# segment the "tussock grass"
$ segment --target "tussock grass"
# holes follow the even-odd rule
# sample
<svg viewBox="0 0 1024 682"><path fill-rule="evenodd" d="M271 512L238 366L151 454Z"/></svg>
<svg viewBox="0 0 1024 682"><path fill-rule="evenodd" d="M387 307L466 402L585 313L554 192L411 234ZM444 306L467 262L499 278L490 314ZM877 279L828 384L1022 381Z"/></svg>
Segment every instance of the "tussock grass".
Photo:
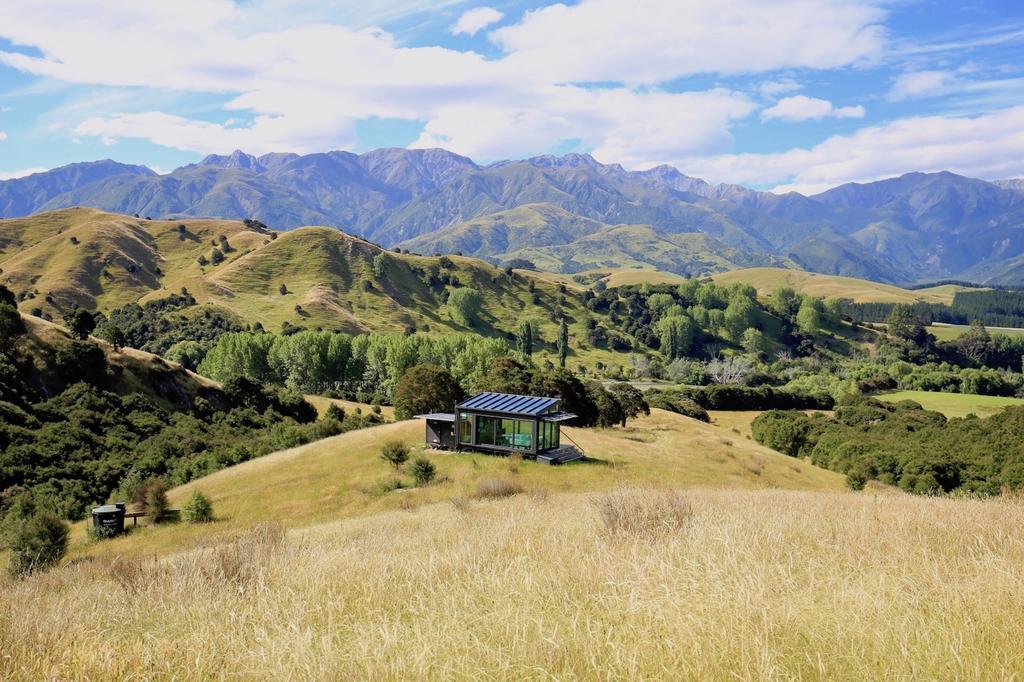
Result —
<svg viewBox="0 0 1024 682"><path fill-rule="evenodd" d="M605 528L610 534L618 536L652 537L668 532L675 532L685 527L692 517L693 513L692 507L683 495L676 491L660 491L652 489L634 488L626 488L609 491L596 497L594 503Z"/></svg>
<svg viewBox="0 0 1024 682"><path fill-rule="evenodd" d="M473 496L479 499L496 499L513 496L523 492L523 487L518 482L506 479L487 479L480 481Z"/></svg>
<svg viewBox="0 0 1024 682"><path fill-rule="evenodd" d="M551 494L545 500L528 495L473 503L461 511L448 502L297 530L257 553L235 548L240 563L256 567L244 588L213 570L210 547L138 564L133 591L120 587L107 560L85 561L0 587L0 679L625 679L1007 679L1024 673L1024 534L1024 507L1017 501L958 500L842 493L688 490L683 508L666 492L619 493L615 506L642 531L667 519L685 519L677 532L609 534L592 493Z"/></svg>

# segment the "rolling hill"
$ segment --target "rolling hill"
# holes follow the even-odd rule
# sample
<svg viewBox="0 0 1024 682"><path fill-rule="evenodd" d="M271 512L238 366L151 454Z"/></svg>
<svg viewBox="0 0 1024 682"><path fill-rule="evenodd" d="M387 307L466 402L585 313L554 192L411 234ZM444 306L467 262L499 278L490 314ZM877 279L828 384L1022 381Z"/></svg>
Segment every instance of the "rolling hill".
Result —
<svg viewBox="0 0 1024 682"><path fill-rule="evenodd" d="M601 490L624 484L730 488L779 488L801 490L842 490L845 484L843 476L788 457L718 427L655 408L650 416L632 420L627 428L596 429L564 428L564 432L582 447L592 461L560 467L482 454L422 453L423 425L418 419L362 429L255 459L192 482L170 492L171 503L180 503L196 488L209 495L222 518L219 530L241 529L254 523L275 519L287 526L301 526L389 510L423 506L455 497L472 495L481 481L499 479L514 481L528 491L564 492ZM205 535L203 527L179 525L98 544L78 543L76 551L89 556L142 555L172 551ZM413 447L412 457L426 454L438 465L440 483L422 488L381 493L381 485L395 477L396 472L377 456L382 442L398 438Z"/></svg>
<svg viewBox="0 0 1024 682"><path fill-rule="evenodd" d="M279 329L283 323L356 333L370 331L471 331L504 337L514 332L522 319L533 319L545 340L554 340L558 329L550 314L557 306L569 315L571 333L583 339L586 319L594 315L583 306L578 285L559 292L560 284L526 271L510 274L483 261L465 257L435 258L392 252L333 228L309 227L278 233L238 221L203 220L163 221L106 213L94 209L74 208L0 222L0 282L18 294L20 310L58 319L72 305L103 312L131 303L160 299L186 288L200 303L220 307L247 323L260 323L267 329ZM444 306L447 282L480 290L484 302L479 322L472 329L455 320ZM214 250L223 254L223 262L213 263Z"/></svg>
<svg viewBox="0 0 1024 682"><path fill-rule="evenodd" d="M218 384L206 378L188 371L153 354L130 348L113 349L108 343L99 342L107 365L114 369L105 377L105 388L120 395L135 393L146 396L160 406L170 410L191 409L197 397L211 399ZM64 327L31 316L23 316L26 332L16 350L32 369L27 385L41 396L51 396L60 392L66 383L59 370L59 364L55 359L60 352L72 344L72 338Z"/></svg>
<svg viewBox="0 0 1024 682"><path fill-rule="evenodd" d="M616 164L601 164L588 155L545 156L482 165L444 150L379 149L359 155L338 151L301 156L290 154L212 156L164 175L108 161L77 165L0 183L0 217L13 217L81 205L128 214L167 218L254 218L281 230L312 224L335 227L387 246L410 243L423 252L463 252L501 263L525 247L555 251L532 254L552 267L574 269L595 261L589 255L583 264L567 256L575 242L587 236L608 243L607 263L622 265L637 254L622 253L607 232L621 226L649 225L652 258L662 257L674 236L702 233L709 241L670 247L688 267L720 268L730 266L774 265L789 261L806 270L893 283L906 283L954 278L1005 284L1024 282L1024 196L1012 183L994 184L949 173L915 173L867 184L847 184L812 197L792 193L778 195L726 184L712 185L667 166L631 172Z"/></svg>
<svg viewBox="0 0 1024 682"><path fill-rule="evenodd" d="M218 676L293 678L316 677L517 678L663 677L667 666L683 677L713 679L727 672L746 678L796 677L846 679L960 676L1011 677L1024 667L1015 645L1024 630L1016 605L1024 595L1021 578L1020 507L1013 501L906 496L884 490L860 494L832 490L836 476L743 443L727 447L711 426L689 433L694 424L657 413L626 431L596 432L591 447L608 446L607 462L550 467L481 456L432 453L442 473L439 482L420 488L372 494L373 482L394 475L375 455L381 436L413 436L409 422L366 430L249 462L191 484L211 493L219 519L210 525L144 528L122 539L77 546L75 559L52 571L3 586L10 608L0 612L0 674L12 678ZM476 481L489 478L520 482L526 493L490 500L472 495ZM678 431L701 450L664 447ZM656 487L622 488L617 481L649 481L657 473ZM656 441L649 451L632 439Z"/></svg>
<svg viewBox="0 0 1024 682"><path fill-rule="evenodd" d="M823 298L844 298L859 303L881 302L892 303L930 303L951 304L955 293L964 288L954 285L946 285L910 290L866 280L847 277L825 275L812 272L775 268L748 268L717 274L712 277L717 282L726 283L741 282L755 286L760 296L768 296L775 288L788 287L800 292Z"/></svg>
<svg viewBox="0 0 1024 682"><path fill-rule="evenodd" d="M610 225L580 217L551 204L530 204L484 216L401 243L401 247L423 253L451 253L456 251L502 263L528 262L542 270L564 273L574 273L593 268L637 268L652 267L670 273L696 276L742 267L793 264L783 259L766 255L756 255L728 245L703 232L672 233L660 231L649 225Z"/></svg>

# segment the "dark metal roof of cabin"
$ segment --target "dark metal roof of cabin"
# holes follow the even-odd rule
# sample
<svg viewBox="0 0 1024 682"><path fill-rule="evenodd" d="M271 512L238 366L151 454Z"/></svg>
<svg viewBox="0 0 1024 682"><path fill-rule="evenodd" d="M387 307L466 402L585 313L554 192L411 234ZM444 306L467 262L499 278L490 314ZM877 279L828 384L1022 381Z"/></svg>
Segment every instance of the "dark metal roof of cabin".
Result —
<svg viewBox="0 0 1024 682"><path fill-rule="evenodd" d="M541 414L561 401L557 398L485 392L468 399L457 405L458 409L475 410L534 416Z"/></svg>
<svg viewBox="0 0 1024 682"><path fill-rule="evenodd" d="M424 419L430 421L455 422L455 415L452 413L429 413L427 414L414 415L414 418L419 419Z"/></svg>

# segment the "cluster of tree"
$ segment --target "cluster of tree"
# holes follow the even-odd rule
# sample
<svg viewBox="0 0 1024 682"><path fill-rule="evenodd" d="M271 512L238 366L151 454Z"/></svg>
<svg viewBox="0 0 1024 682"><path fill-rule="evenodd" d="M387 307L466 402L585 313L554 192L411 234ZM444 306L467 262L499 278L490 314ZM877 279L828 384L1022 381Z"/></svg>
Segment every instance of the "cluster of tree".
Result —
<svg viewBox="0 0 1024 682"><path fill-rule="evenodd" d="M828 410L833 408L834 402L832 396L826 393L799 392L765 385L759 386L745 386L734 384L714 384L706 386L688 386L669 389L650 389L647 393L649 402L653 401L657 395L664 395L670 400L686 399L706 410L733 410L809 409Z"/></svg>
<svg viewBox="0 0 1024 682"><path fill-rule="evenodd" d="M879 343L879 353L883 358L908 360L919 364L945 362L961 367L986 367L1016 371L1021 370L1024 362L1024 337L1001 334L990 335L981 320L974 320L967 331L954 340L940 342L928 332L923 319L916 315L914 307L906 304L896 304L887 319L887 335Z"/></svg>
<svg viewBox="0 0 1024 682"><path fill-rule="evenodd" d="M719 348L730 347L758 357L777 345L805 356L813 351L812 335L838 326L842 320L842 308L838 299L823 300L814 296L802 295L787 287L775 290L766 305L759 302L755 288L742 283L725 285L692 279L674 287L666 285L652 286L648 284L586 292L583 299L587 309L607 314L612 326L632 335L640 345L659 350L669 361L686 357L711 357ZM593 345L614 345L615 333L595 324L591 328L590 340Z"/></svg>
<svg viewBox="0 0 1024 682"><path fill-rule="evenodd" d="M575 426L605 426L626 425L627 419L649 413L649 406L642 392L628 383L618 383L606 388L600 381L583 381L565 369L542 369L521 362L510 356L504 356L496 359L474 385L474 390L556 397L562 398L561 408L578 416L569 423ZM451 410L468 392L447 369L434 364L421 364L409 368L401 377L395 391L395 416L402 419L418 414Z"/></svg>
<svg viewBox="0 0 1024 682"><path fill-rule="evenodd" d="M957 291L951 304L924 303L906 304L882 303L857 303L847 300L842 300L842 309L844 314L859 322L885 323L896 307L902 305L916 318L926 325L938 322L953 324L969 324L976 319L989 326L1024 327L1024 291L1005 289Z"/></svg>
<svg viewBox="0 0 1024 682"><path fill-rule="evenodd" d="M177 344L186 344L179 351L188 369L195 369L187 364L223 334L244 330L244 326L232 313L214 306L196 306L196 300L185 289L180 293L140 305L135 303L114 309L107 317L99 319L96 331L98 336L112 342L119 338L121 345L163 355ZM177 362L179 357L170 357Z"/></svg>
<svg viewBox="0 0 1024 682"><path fill-rule="evenodd" d="M1024 485L1024 439L1019 438L1024 429L1024 408L1013 407L986 419L968 418L947 420L942 414L923 410L919 404L909 401L889 404L865 397L851 399L838 407L832 416L789 411L767 411L753 422L753 437L762 444L789 455L808 458L817 465L846 474L849 486L859 490L872 478L914 493L928 494L957 491L996 495L1004 488L1017 489Z"/></svg>
<svg viewBox="0 0 1024 682"><path fill-rule="evenodd" d="M280 384L297 391L358 399L362 402L392 403L394 389L402 375L412 366L428 363L447 367L462 386L475 387L497 358L507 355L511 349L506 341L469 334L454 334L442 336L387 334L350 335L332 332L301 331L288 336L247 332L226 334L218 339L197 368L202 375L219 380L240 376L267 383Z"/></svg>

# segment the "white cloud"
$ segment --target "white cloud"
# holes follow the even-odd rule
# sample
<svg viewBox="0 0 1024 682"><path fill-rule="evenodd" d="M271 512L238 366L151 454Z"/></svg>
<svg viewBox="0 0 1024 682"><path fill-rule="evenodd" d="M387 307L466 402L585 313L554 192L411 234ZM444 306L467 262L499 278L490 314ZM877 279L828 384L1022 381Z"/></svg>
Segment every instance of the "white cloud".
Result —
<svg viewBox="0 0 1024 682"><path fill-rule="evenodd" d="M765 96L774 97L801 90L803 86L792 78L784 78L760 83L757 87L758 91Z"/></svg>
<svg viewBox="0 0 1024 682"><path fill-rule="evenodd" d="M507 60L525 70L546 74L556 82L620 81L635 84L651 84L682 76L703 73L732 74L761 73L792 67L827 69L876 59L886 46L885 33L879 23L885 15L874 3L849 0L779 0L769 3L758 0L690 0L686 2L658 0L584 0L576 5L555 4L527 13L520 23L492 31L491 38L509 54Z"/></svg>
<svg viewBox="0 0 1024 682"><path fill-rule="evenodd" d="M929 172L948 170L970 176L991 179L1024 176L1024 105L970 117L926 116L901 119L881 125L865 127L850 135L835 136L808 149L797 148L778 153L760 154L734 154L677 160L677 165L684 171L715 181L727 181L775 187L775 191L798 191L812 193L849 181L868 182L914 170Z"/></svg>
<svg viewBox="0 0 1024 682"><path fill-rule="evenodd" d="M25 177L37 173L45 172L50 169L42 167L35 167L9 172L0 172L0 181L15 179Z"/></svg>
<svg viewBox="0 0 1024 682"><path fill-rule="evenodd" d="M797 95L779 100L775 105L761 112L761 120L777 119L794 122L820 119L828 117L839 118L863 118L865 114L865 109L861 106L836 107L828 100L808 97L803 95Z"/></svg>
<svg viewBox="0 0 1024 682"><path fill-rule="evenodd" d="M5 131L0 131L0 142L2 142L6 140L7 139L7 135Z"/></svg>
<svg viewBox="0 0 1024 682"><path fill-rule="evenodd" d="M522 155L524 149L545 150L566 139L578 139L584 148L593 149L593 157L605 162L618 162L630 166L654 165L687 154L711 153L728 147L731 140L728 130L730 121L747 116L755 106L745 96L728 90L717 90L695 93L635 92L626 88L600 89L551 86L526 98L498 98L488 102L455 103L439 109L413 147L444 147L459 150L473 150L472 154L484 158L506 158Z"/></svg>
<svg viewBox="0 0 1024 682"><path fill-rule="evenodd" d="M894 78L889 93L889 98L895 100L903 100L941 93L955 77L955 73L951 71L925 70L905 73Z"/></svg>
<svg viewBox="0 0 1024 682"><path fill-rule="evenodd" d="M488 7L479 7L464 12L450 30L452 34L456 35L463 34L472 36L481 30L498 22L504 18L504 13L496 9Z"/></svg>
<svg viewBox="0 0 1024 682"><path fill-rule="evenodd" d="M683 93L663 92L660 83L695 73L767 73L784 67L822 69L874 60L887 42L879 23L885 14L869 0L780 0L769 5L758 0L672 2L664 0L584 0L572 6L556 4L526 14L521 22L490 33L505 54L494 59L442 47L405 47L381 29L355 30L333 22L330 11L299 10L293 0L257 0L243 5L224 0L182 0L173 4L99 0L84 9L78 0L38 0L32 3L0 3L0 38L39 50L32 54L0 50L0 64L58 81L128 89L143 93L208 93L228 98L222 114L173 115L163 106L140 107L144 97L86 112L65 111L65 129L111 142L127 136L202 153L232 150L309 152L356 145L356 121L373 116L426 122L418 145L438 144L482 159L542 152L566 140L579 139L598 156L639 165L670 158L720 153L730 147L730 124L754 111L747 96L723 89ZM583 82L623 83L604 89L580 87ZM421 6L416 0L393 0L391 7ZM286 19L292 8L309 23ZM245 123L222 123L230 117Z"/></svg>
<svg viewBox="0 0 1024 682"><path fill-rule="evenodd" d="M887 96L891 101L902 101L915 99L945 97L948 104L966 110L983 111L1021 104L1024 100L1024 77L1006 77L1007 73L1020 72L1015 69L996 69L986 72L970 63L954 70L924 70L907 72L894 77Z"/></svg>

